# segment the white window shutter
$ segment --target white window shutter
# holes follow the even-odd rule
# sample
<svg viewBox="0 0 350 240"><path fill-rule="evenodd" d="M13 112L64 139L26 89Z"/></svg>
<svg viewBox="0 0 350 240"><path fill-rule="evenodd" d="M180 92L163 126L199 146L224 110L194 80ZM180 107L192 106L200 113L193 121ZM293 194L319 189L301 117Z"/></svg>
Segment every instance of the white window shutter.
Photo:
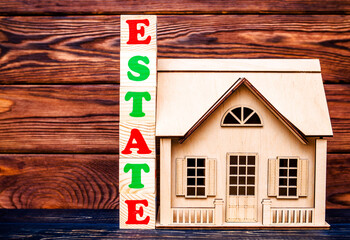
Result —
<svg viewBox="0 0 350 240"><path fill-rule="evenodd" d="M308 160L306 159L299 159L298 162L298 196L301 197L306 197L308 194L308 189L309 175L308 170L309 172L308 165Z"/></svg>
<svg viewBox="0 0 350 240"><path fill-rule="evenodd" d="M278 163L278 159L269 159L268 162L269 162L268 173L268 196L277 196L278 192L278 183L279 185L278 178L278 168L279 170Z"/></svg>
<svg viewBox="0 0 350 240"><path fill-rule="evenodd" d="M206 177L207 185L206 183L207 189L206 188L207 193L207 196L216 196L216 159L207 159L206 164Z"/></svg>
<svg viewBox="0 0 350 240"><path fill-rule="evenodd" d="M185 195L186 185L186 160L184 159L176 159L176 176L175 180L176 192L176 196L183 196Z"/></svg>

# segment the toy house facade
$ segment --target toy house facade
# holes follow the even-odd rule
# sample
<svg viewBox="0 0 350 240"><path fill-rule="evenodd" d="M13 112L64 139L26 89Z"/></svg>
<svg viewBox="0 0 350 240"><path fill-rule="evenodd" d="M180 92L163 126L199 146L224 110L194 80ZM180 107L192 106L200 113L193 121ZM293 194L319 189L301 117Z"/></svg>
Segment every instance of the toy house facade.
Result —
<svg viewBox="0 0 350 240"><path fill-rule="evenodd" d="M326 171L327 143L324 137L332 136L332 129L318 60L228 60L212 59L208 60L170 59L159 59L158 64L158 76L156 122L156 134L160 142L160 203L157 227L328 227L325 221Z"/></svg>

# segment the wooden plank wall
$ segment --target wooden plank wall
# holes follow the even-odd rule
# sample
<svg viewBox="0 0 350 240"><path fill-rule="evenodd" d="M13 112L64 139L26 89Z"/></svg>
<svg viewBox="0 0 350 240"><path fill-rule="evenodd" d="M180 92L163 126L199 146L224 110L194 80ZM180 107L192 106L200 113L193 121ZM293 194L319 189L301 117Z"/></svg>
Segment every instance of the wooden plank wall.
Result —
<svg viewBox="0 0 350 240"><path fill-rule="evenodd" d="M145 6L136 1L96 0L59 0L47 1L7 0L0 3L0 208L71 208L114 209L118 207L118 167L119 93L119 46L120 14L137 14L150 13L158 15L158 57L187 58L320 58L321 65L335 137L329 139L328 151L327 208L350 208L350 25L350 1L328 0L319 2L308 0L264 0L260 1L246 0L227 1L217 0L194 1L190 0L159 1L149 0Z"/></svg>

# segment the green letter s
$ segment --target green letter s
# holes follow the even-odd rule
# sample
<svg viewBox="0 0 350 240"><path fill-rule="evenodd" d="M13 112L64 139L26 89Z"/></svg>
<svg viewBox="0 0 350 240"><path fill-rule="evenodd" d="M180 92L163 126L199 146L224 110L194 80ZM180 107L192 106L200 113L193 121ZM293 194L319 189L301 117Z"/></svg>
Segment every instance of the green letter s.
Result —
<svg viewBox="0 0 350 240"><path fill-rule="evenodd" d="M149 76L150 75L150 71L148 67L139 63L139 61L141 61L145 64L147 65L150 62L148 57L146 56L133 56L133 57L129 59L128 64L129 69L139 74L139 76L136 76L129 71L128 70L127 75L130 80L137 81L142 81L146 80Z"/></svg>

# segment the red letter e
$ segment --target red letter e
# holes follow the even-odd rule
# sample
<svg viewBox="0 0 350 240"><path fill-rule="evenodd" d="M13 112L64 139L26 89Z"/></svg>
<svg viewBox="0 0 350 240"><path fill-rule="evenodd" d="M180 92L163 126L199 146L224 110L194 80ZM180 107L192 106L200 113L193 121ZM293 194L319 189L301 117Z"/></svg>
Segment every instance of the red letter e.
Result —
<svg viewBox="0 0 350 240"><path fill-rule="evenodd" d="M137 208L136 210L136 205L139 204L141 204L145 206L146 208L148 205L148 201L146 200L125 200L125 202L128 206L128 220L124 223L127 224L148 224L150 220L150 218L151 217L147 216L142 220L137 220L136 215L138 214L141 218L143 215L143 208L141 205L138 210Z"/></svg>
<svg viewBox="0 0 350 240"><path fill-rule="evenodd" d="M139 33L141 37L143 37L145 33L145 29L144 26L140 26L140 29L137 28L138 23L143 24L146 26L149 26L149 20L147 19L142 19L140 20L127 20L126 23L129 24L129 42L128 40L127 44L149 44L151 40L151 36L149 36L145 39L144 40L140 40L137 38L138 36Z"/></svg>

